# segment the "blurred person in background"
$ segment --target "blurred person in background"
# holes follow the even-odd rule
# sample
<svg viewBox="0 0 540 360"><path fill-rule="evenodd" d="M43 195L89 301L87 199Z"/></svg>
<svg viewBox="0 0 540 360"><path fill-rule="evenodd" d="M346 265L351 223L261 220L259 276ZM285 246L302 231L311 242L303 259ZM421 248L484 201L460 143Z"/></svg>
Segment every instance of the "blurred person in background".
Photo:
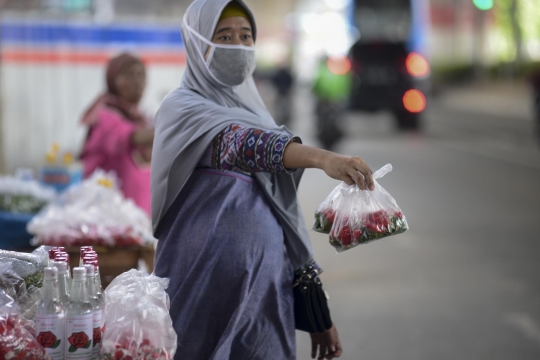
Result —
<svg viewBox="0 0 540 360"><path fill-rule="evenodd" d="M533 93L533 101L535 121L536 131L537 137L540 142L540 69L537 69L531 74L530 79L532 87Z"/></svg>
<svg viewBox="0 0 540 360"><path fill-rule="evenodd" d="M106 74L107 92L99 97L84 114L82 123L89 128L81 156L84 166L84 176L88 177L98 168L108 171L114 171L118 178L120 187L126 197L131 199L141 208L150 214L150 171L151 149L154 137L152 122L141 113L138 107L146 85L146 70L142 61L137 57L127 53L123 53L111 59L108 64Z"/></svg>
<svg viewBox="0 0 540 360"><path fill-rule="evenodd" d="M361 158L345 156L304 145L284 128L277 126L258 93L252 75L255 68L254 48L257 32L253 15L243 2L226 0L195 0L186 11L182 25L182 34L186 48L187 64L181 86L167 95L156 115L156 136L153 149L152 176L152 209L154 233L158 241L155 264L155 275L171 279L167 291L171 299L170 314L179 340L175 359L207 360L229 359L296 359L295 308L309 309L294 299L295 272L314 266L312 245L297 197L297 187L304 168L320 168L330 177L373 190L372 172ZM335 324L329 323L324 331L311 333L312 357L331 359L341 356L342 350Z"/></svg>
<svg viewBox="0 0 540 360"><path fill-rule="evenodd" d="M312 90L316 100L315 110L317 127L317 136L323 147L330 150L344 136L339 124L345 112L349 100L351 85L351 80L349 75L350 63L346 57L331 57L323 56L320 61L317 70Z"/></svg>
<svg viewBox="0 0 540 360"><path fill-rule="evenodd" d="M290 67L285 63L278 67L270 79L276 91L275 105L275 120L278 125L284 125L290 128L291 120L291 93L294 83L294 79Z"/></svg>

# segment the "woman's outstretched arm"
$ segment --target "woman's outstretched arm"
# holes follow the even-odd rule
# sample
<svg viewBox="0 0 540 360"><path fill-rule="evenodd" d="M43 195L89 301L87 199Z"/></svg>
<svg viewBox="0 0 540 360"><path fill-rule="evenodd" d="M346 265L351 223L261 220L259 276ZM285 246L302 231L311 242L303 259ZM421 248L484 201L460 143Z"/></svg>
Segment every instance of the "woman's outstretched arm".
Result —
<svg viewBox="0 0 540 360"><path fill-rule="evenodd" d="M366 187L370 190L374 190L374 184L371 170L361 157L344 156L336 153L294 142L290 142L285 149L283 157L283 163L285 167L290 169L301 168L317 168L323 170L326 174L332 178L343 181L350 185L356 184L364 191Z"/></svg>

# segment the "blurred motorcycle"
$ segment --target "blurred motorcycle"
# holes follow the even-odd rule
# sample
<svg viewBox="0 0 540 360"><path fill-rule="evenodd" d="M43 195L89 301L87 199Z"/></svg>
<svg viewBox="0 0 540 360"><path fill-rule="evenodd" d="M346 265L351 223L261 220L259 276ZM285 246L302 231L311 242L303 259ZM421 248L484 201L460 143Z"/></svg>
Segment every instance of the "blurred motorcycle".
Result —
<svg viewBox="0 0 540 360"><path fill-rule="evenodd" d="M532 84L533 94L533 101L535 117L536 131L537 136L540 142L540 70L535 71L530 78Z"/></svg>
<svg viewBox="0 0 540 360"><path fill-rule="evenodd" d="M344 115L347 107L347 103L350 95L351 81L349 73L351 67L350 62L346 57L323 57L320 61L313 87L313 93L316 99L315 113L316 117L317 137L323 147L329 150L333 148L342 138L344 134L340 127L340 122Z"/></svg>

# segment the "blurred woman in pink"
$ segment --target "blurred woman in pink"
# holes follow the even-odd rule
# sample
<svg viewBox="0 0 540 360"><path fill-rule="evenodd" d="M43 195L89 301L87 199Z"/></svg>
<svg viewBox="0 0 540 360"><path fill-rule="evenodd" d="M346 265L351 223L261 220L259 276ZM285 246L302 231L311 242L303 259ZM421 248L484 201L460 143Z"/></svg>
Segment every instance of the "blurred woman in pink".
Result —
<svg viewBox="0 0 540 360"><path fill-rule="evenodd" d="M112 58L109 62L106 74L107 92L99 97L84 114L82 123L88 127L88 132L81 156L84 166L84 176L88 177L98 168L108 171L114 171L119 179L120 187L126 198L130 198L141 208L150 214L150 166L151 150L154 137L153 127L150 121L141 114L138 107L146 85L146 71L143 63L139 58L126 53Z"/></svg>

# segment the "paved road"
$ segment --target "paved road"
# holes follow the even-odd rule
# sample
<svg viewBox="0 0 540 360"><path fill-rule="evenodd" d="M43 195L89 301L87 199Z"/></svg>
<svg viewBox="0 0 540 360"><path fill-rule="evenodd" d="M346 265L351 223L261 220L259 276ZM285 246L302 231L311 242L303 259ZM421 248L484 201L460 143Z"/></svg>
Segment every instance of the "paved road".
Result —
<svg viewBox="0 0 540 360"><path fill-rule="evenodd" d="M345 121L348 136L339 146L339 152L361 155L374 170L390 162L395 170L379 181L395 198L407 216L411 229L404 234L362 246L337 255L323 234L311 233L318 261L325 269L323 281L331 297L331 310L345 349L342 360L540 360L540 149L532 134L532 121L529 117L489 114L453 108L438 100L427 112L425 135L399 135L393 129L391 118L385 115L352 115ZM300 188L300 197L306 217L311 224L314 209L337 183L318 170L307 170ZM301 95L297 108L297 122L294 127L307 143L313 143L308 97ZM309 359L309 337L298 332L298 360Z"/></svg>

